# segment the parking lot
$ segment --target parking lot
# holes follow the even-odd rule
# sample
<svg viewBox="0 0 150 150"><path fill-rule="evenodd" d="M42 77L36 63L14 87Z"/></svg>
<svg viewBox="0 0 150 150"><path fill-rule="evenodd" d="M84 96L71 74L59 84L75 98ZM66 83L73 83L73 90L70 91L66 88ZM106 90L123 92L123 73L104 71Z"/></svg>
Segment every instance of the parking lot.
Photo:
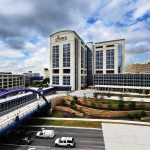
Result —
<svg viewBox="0 0 150 150"><path fill-rule="evenodd" d="M76 144L75 148L71 148L71 149L84 150L104 150L105 148L104 143L102 130L92 129L84 129L70 128L66 128L50 127L45 129L55 130L56 136L52 139L50 139L36 138L36 133L41 130L41 128L29 127L19 127L14 131L10 132L3 138L1 138L0 143L0 149L7 150L47 150L49 149L54 150L61 149L59 150L68 149L70 148L59 147L55 147L55 139L61 137L74 137L75 139ZM26 135L29 136L33 138L33 142L29 145L23 145L19 142L22 137ZM15 132L17 131L26 131L24 132Z"/></svg>

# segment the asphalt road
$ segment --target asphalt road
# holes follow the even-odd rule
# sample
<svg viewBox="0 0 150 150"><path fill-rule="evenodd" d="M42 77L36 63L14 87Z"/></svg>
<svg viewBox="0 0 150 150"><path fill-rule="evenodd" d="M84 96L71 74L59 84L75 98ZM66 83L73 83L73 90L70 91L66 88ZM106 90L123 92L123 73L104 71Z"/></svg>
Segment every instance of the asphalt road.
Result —
<svg viewBox="0 0 150 150"><path fill-rule="evenodd" d="M37 138L35 136L37 132L41 130L41 128L29 127L31 128L27 127L26 128L20 127L21 128L17 128L17 130L25 130L28 135L33 138L33 142L29 145L20 145L20 143L19 142L21 137L19 135L15 135L15 133L12 133L8 134L6 138L2 138L0 141L0 150L42 150L61 150L70 149L68 148L60 147L56 148L54 144L56 138L64 136L63 137L67 136L75 138L76 146L75 148L70 148L73 150L105 150L105 149L102 130L81 129L73 128L64 128L50 127L45 129L51 129L55 131L56 135L53 139L49 139ZM25 134L24 132L23 134Z"/></svg>

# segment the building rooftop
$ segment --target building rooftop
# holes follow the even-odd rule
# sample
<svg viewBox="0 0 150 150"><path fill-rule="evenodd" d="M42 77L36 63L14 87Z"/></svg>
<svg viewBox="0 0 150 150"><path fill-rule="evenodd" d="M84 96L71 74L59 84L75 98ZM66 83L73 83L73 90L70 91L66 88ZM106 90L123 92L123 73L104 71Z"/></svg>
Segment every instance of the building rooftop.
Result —
<svg viewBox="0 0 150 150"><path fill-rule="evenodd" d="M95 42L95 44L103 43L112 42L121 41L125 41L125 39L118 39L114 40L111 40L99 42Z"/></svg>
<svg viewBox="0 0 150 150"><path fill-rule="evenodd" d="M51 34L50 37L56 34L63 32L72 32L78 36L84 44L85 44L85 43L81 37L73 30L62 30Z"/></svg>

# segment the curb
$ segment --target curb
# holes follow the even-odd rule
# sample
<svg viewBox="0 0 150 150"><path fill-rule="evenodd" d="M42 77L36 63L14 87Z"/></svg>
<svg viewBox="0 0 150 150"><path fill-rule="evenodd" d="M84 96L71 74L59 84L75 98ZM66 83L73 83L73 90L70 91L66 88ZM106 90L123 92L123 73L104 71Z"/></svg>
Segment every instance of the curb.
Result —
<svg viewBox="0 0 150 150"><path fill-rule="evenodd" d="M30 125L32 126L28 125L24 126L24 125L20 127L46 127L59 128L66 128L77 129L81 129L94 130L103 130L100 128L91 128L81 127L77 127L63 126L57 126L43 125L32 125L34 126Z"/></svg>
<svg viewBox="0 0 150 150"><path fill-rule="evenodd" d="M103 123L107 123L120 124L137 125L146 126L150 126L150 123L148 123L137 121L133 121L119 120L113 120L109 119L111 120L107 119L89 119L75 118L58 118L44 117L40 117L38 118L31 118L34 119L38 119L53 120L69 120L84 121L90 121L94 122L95 121L99 121Z"/></svg>

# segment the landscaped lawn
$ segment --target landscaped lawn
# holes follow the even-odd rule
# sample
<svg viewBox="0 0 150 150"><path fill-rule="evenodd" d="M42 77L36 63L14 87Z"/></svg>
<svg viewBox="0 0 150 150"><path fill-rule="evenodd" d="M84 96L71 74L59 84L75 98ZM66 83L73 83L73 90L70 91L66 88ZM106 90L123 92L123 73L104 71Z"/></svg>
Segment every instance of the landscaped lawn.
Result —
<svg viewBox="0 0 150 150"><path fill-rule="evenodd" d="M61 113L57 111L53 111L52 116L53 117L59 118L63 118L64 117Z"/></svg>
<svg viewBox="0 0 150 150"><path fill-rule="evenodd" d="M111 100L110 99L109 104L119 104L120 101L118 100Z"/></svg>
<svg viewBox="0 0 150 150"><path fill-rule="evenodd" d="M31 119L27 120L28 121L22 123L22 125L43 125L58 126L65 126L78 127L97 128L101 128L101 122L97 121L84 121L68 120L53 120L37 119Z"/></svg>

